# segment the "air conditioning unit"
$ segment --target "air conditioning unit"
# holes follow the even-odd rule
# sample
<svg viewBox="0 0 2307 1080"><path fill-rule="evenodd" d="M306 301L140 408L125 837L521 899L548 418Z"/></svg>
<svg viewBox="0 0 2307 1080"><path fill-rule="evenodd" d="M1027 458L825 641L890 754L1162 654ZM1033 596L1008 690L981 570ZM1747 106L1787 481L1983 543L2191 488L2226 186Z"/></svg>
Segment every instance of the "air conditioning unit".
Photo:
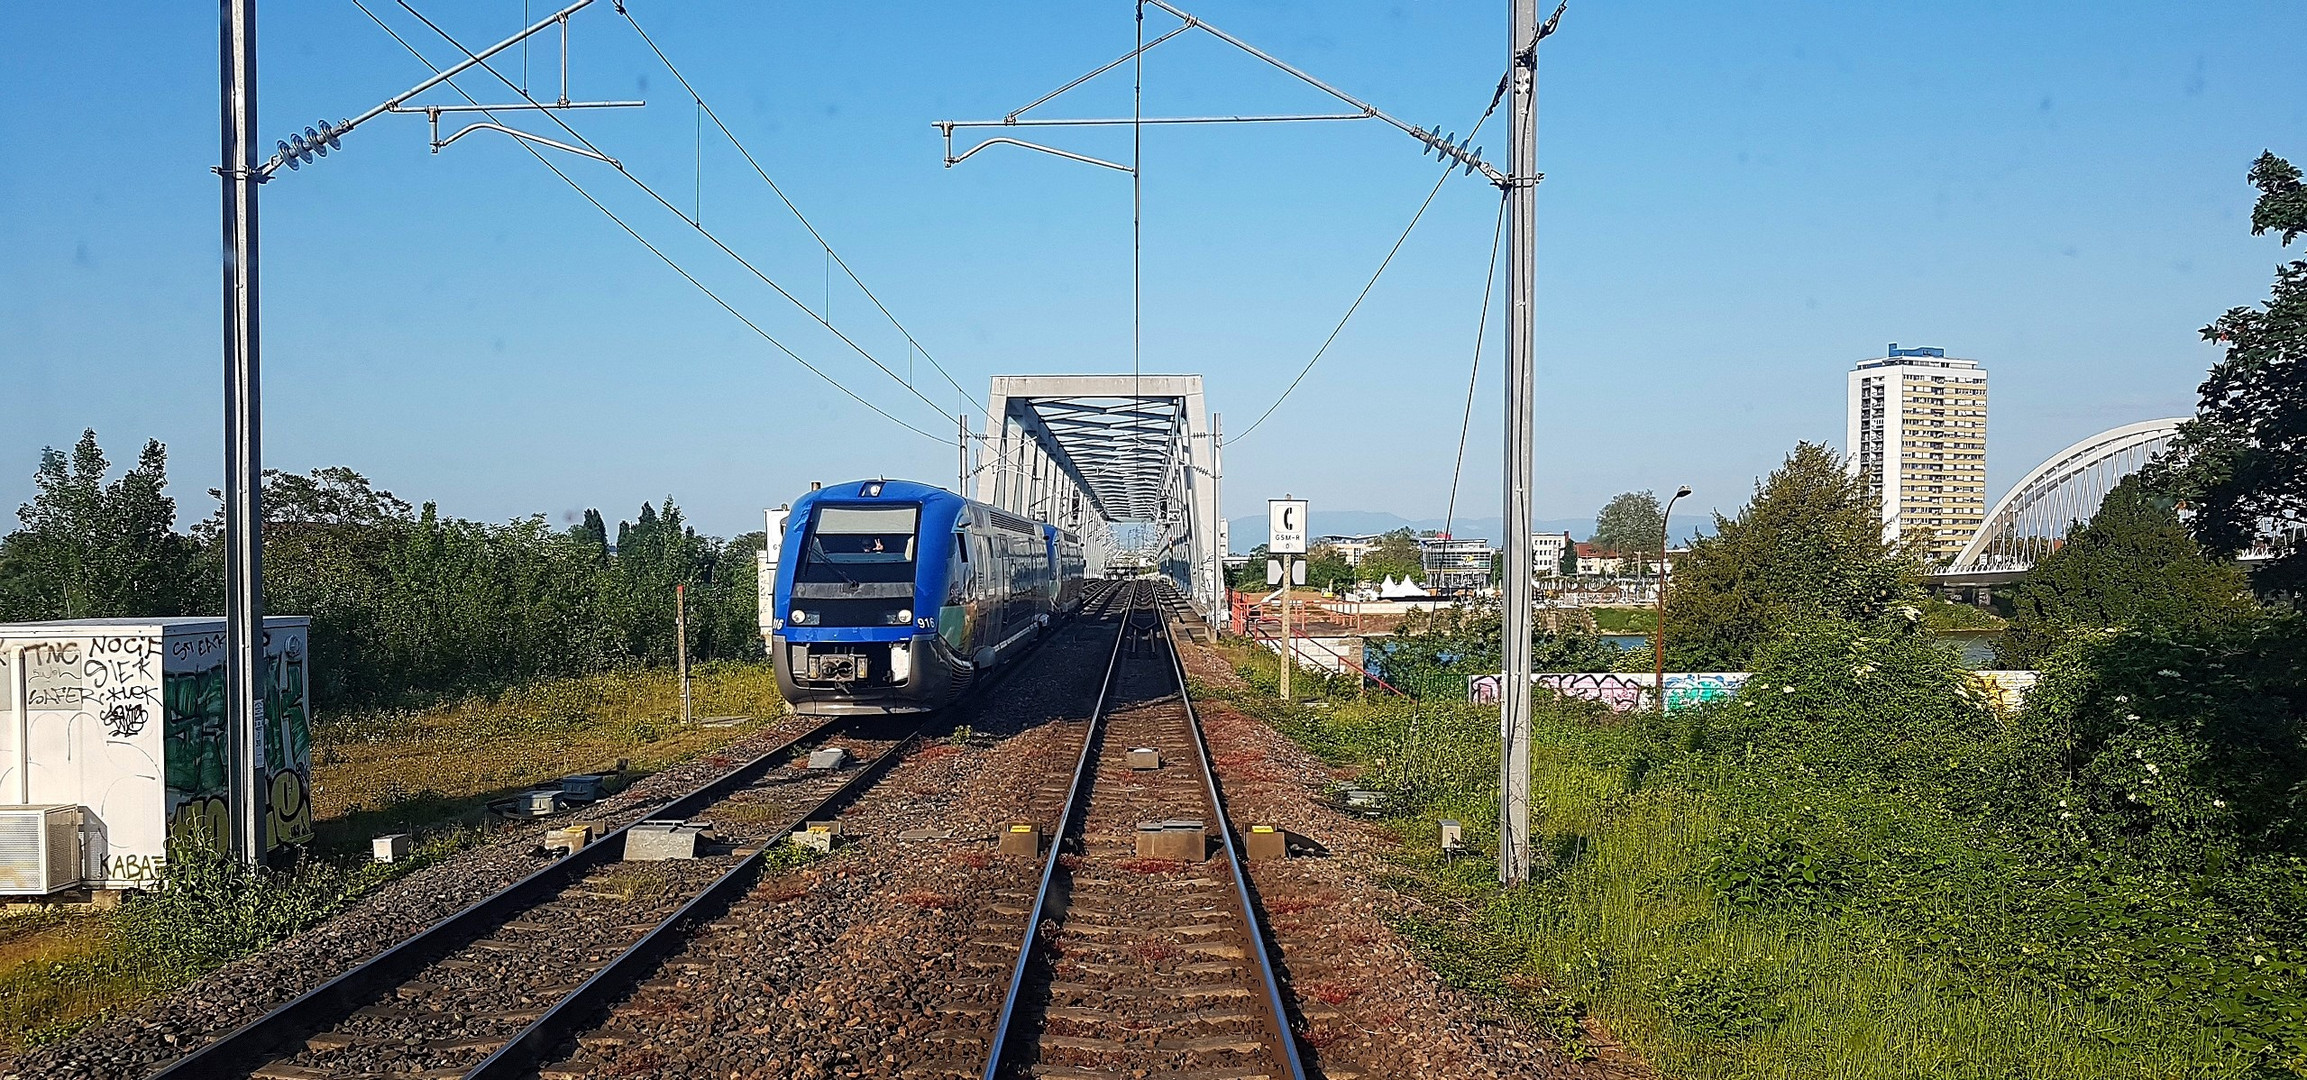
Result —
<svg viewBox="0 0 2307 1080"><path fill-rule="evenodd" d="M0 806L0 895L45 895L80 884L84 879L80 834L81 809L75 804Z"/></svg>

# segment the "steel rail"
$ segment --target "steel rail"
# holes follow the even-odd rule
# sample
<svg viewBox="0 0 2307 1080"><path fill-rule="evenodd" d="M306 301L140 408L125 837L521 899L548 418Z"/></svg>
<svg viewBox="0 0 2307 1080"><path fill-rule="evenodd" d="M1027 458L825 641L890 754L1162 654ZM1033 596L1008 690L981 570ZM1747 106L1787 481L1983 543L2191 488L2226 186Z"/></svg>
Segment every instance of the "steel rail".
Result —
<svg viewBox="0 0 2307 1080"><path fill-rule="evenodd" d="M630 823L453 914L383 952L152 1073L151 1080L220 1080L247 1075L261 1056L297 1035L327 1028L424 967L471 942L572 883L580 874L621 858ZM639 816L635 822L666 816L687 816L768 774L806 745L830 735L854 718L837 716L746 763Z"/></svg>
<svg viewBox="0 0 2307 1080"><path fill-rule="evenodd" d="M1179 699L1186 712L1211 809L1216 818L1223 850L1241 912L1244 953L1251 958L1262 984L1269 1034L1288 1080L1304 1080L1306 1072L1273 968L1266 932L1253 901L1236 834L1222 799L1222 788L1213 767L1205 733L1190 698L1185 671L1167 620L1163 615L1161 639L1168 644L1172 671L1176 678Z"/></svg>
<svg viewBox="0 0 2307 1080"><path fill-rule="evenodd" d="M809 822L830 817L872 786L921 740L926 720L911 733L878 756L841 787L804 812L587 979L465 1074L467 1080L492 1080L528 1074L545 1064L562 1044L590 1026L593 1016L645 976L690 938L682 929L721 915L756 882L771 850Z"/></svg>
<svg viewBox="0 0 2307 1080"><path fill-rule="evenodd" d="M1094 764L1106 718L1106 707L1113 689L1123 642L1128 638L1141 587L1131 583L1104 676L1091 715L1060 819L1053 831L1008 988L995 1023L982 1080L997 1080L1017 1018L1019 1002L1038 932L1048 902L1063 843L1086 793L1085 779L1094 779Z"/></svg>
<svg viewBox="0 0 2307 1080"><path fill-rule="evenodd" d="M681 906L465 1074L465 1080L494 1080L527 1075L549 1063L553 1054L586 1029L617 996L644 980L651 971L689 939L684 929L721 915L754 884L771 848L810 822L831 817L863 794L920 742L930 724L948 718L940 712L924 714L915 729L864 767L844 785L795 818L757 849ZM972 691L981 695L995 688L1024 666L1053 635L1046 634L1027 654L1002 667ZM667 809L667 816L685 817L705 810L715 799Z"/></svg>
<svg viewBox="0 0 2307 1080"><path fill-rule="evenodd" d="M1187 692L1184 670L1161 605L1160 586L1155 585L1153 599L1143 606L1155 619L1154 640L1167 648L1180 702L1186 713L1212 814L1217 818L1226 864L1233 879L1242 922L1241 941L1246 961L1255 967L1262 987L1266 1033L1285 1080L1305 1080L1306 1072L1273 969L1266 934L1251 899L1237 839L1226 813L1204 734ZM1127 637L1138 606L1135 592L1125 613L1083 750L1060 822L1051 845L992 1042L981 1080L1000 1080L1013 1028L1018 1021L1018 1003L1049 897L1059 854L1086 791L1084 777L1094 780L1095 753L1105 733L1105 707L1115 681L1121 644Z"/></svg>

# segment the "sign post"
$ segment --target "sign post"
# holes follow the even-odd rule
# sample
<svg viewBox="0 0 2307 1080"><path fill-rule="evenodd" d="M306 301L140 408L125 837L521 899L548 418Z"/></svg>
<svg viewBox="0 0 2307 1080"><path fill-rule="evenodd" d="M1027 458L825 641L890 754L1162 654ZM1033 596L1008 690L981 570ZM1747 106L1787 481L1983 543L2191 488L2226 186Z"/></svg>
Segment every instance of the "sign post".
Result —
<svg viewBox="0 0 2307 1080"><path fill-rule="evenodd" d="M1298 563L1307 550L1307 502L1286 497L1269 501L1269 553L1280 556L1281 612L1281 659L1280 693L1285 702L1293 700L1292 677L1295 660L1290 618L1292 585L1298 580Z"/></svg>

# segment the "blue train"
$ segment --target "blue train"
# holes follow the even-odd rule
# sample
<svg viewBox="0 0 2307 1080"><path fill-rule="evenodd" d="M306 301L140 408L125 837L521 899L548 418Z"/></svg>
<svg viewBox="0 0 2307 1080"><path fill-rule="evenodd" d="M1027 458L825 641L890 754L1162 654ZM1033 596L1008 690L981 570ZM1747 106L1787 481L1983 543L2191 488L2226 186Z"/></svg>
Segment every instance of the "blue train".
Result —
<svg viewBox="0 0 2307 1080"><path fill-rule="evenodd" d="M1078 536L1054 526L1030 521L927 484L881 479L818 487L770 517L775 549L764 554L763 629L781 692L797 712L819 715L866 715L931 711L959 698L976 680L1013 659L1048 626L1080 603L1087 568Z"/></svg>

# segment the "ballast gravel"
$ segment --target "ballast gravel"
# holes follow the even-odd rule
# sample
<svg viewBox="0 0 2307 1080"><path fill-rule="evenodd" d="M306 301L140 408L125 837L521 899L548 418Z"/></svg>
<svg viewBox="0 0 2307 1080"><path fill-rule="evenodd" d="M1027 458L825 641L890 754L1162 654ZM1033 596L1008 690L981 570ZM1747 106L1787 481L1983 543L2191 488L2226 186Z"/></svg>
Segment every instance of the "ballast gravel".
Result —
<svg viewBox="0 0 2307 1080"><path fill-rule="evenodd" d="M641 819L649 810L788 741L822 721L789 714L714 754L663 769L585 810L506 830L482 845L394 881L330 919L272 947L233 962L172 993L160 996L58 1043L20 1050L12 1061L0 1060L0 1080L119 1080L146 1075L175 1058L262 1015L546 865L539 851L546 831L574 819L601 821L612 829Z"/></svg>

